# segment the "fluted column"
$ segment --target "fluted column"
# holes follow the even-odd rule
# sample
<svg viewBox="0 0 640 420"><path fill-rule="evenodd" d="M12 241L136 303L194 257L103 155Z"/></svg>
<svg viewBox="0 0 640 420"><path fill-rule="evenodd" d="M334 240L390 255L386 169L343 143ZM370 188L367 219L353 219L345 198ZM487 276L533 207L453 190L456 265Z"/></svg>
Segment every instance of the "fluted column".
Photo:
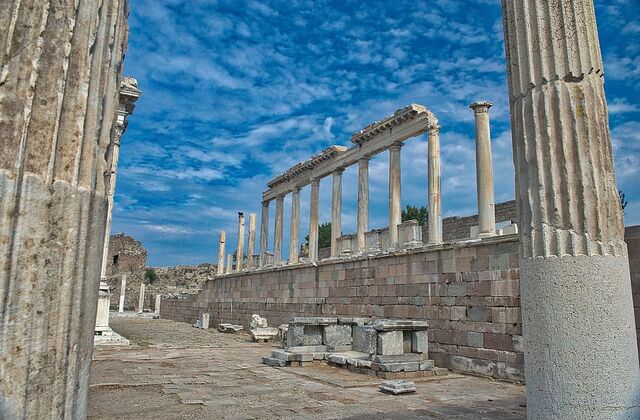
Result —
<svg viewBox="0 0 640 420"><path fill-rule="evenodd" d="M338 257L340 253L338 245L338 239L341 235L341 224L342 202L342 177L343 169L339 169L333 172L332 187L332 206L331 245L331 257Z"/></svg>
<svg viewBox="0 0 640 420"><path fill-rule="evenodd" d="M294 264L298 262L299 258L299 236L300 214L300 188L295 188L292 193L291 216L290 232L289 255L289 263Z"/></svg>
<svg viewBox="0 0 640 420"><path fill-rule="evenodd" d="M238 212L238 226L237 239L236 262L236 271L239 272L243 270L244 250L244 243L245 227L244 216L243 212Z"/></svg>
<svg viewBox="0 0 640 420"><path fill-rule="evenodd" d="M592 0L525 1L502 0L510 100L520 243L520 276L528 418L533 419L640 419L640 376L627 252L623 239L624 227L615 179L606 101L603 86L603 69Z"/></svg>
<svg viewBox="0 0 640 420"><path fill-rule="evenodd" d="M262 204L261 222L260 237L260 243L259 266L262 267L265 265L266 259L266 254L268 250L269 218L269 201L264 201Z"/></svg>
<svg viewBox="0 0 640 420"><path fill-rule="evenodd" d="M254 268L254 261L253 256L255 253L255 245L256 223L256 213L250 213L249 218L249 232L248 239L247 262L247 268L251 269Z"/></svg>
<svg viewBox="0 0 640 420"><path fill-rule="evenodd" d="M389 239L390 245L393 249L398 246L398 225L402 222L401 217L401 167L400 154L402 143L394 143L389 148L389 208L388 212L389 224Z"/></svg>
<svg viewBox="0 0 640 420"><path fill-rule="evenodd" d="M320 179L313 179L311 182L310 205L309 230L309 257L310 261L314 262L318 260L318 251L319 207L319 191Z"/></svg>
<svg viewBox="0 0 640 420"><path fill-rule="evenodd" d="M487 101L473 102L469 107L474 110L475 120L476 171L477 191L477 201L479 232L479 238L494 236L496 230L495 217L494 181L493 172L490 131L489 110L493 103Z"/></svg>
<svg viewBox="0 0 640 420"><path fill-rule="evenodd" d="M429 202L428 216L429 244L437 244L442 243L443 238L442 229L441 190L441 181L440 148L439 135L440 125L434 125L428 128L428 204Z"/></svg>
<svg viewBox="0 0 640 420"><path fill-rule="evenodd" d="M218 251L217 270L217 275L224 275L224 268L225 264L224 263L225 253L226 231L220 231L219 236L219 247Z"/></svg>
<svg viewBox="0 0 640 420"><path fill-rule="evenodd" d="M107 211L107 199L114 143L114 132L123 55L126 48L128 1L0 1L0 55L0 244L0 419L84 419L87 415L90 373Z"/></svg>
<svg viewBox="0 0 640 420"><path fill-rule="evenodd" d="M283 218L284 196L280 196L276 198L275 224L274 229L274 251L273 260L274 264L279 264L282 260L282 251L283 229Z"/></svg>
<svg viewBox="0 0 640 420"><path fill-rule="evenodd" d="M368 170L369 160L368 158L359 160L358 185L358 202L357 225L357 252L362 253L366 251L365 233L368 228L369 187Z"/></svg>

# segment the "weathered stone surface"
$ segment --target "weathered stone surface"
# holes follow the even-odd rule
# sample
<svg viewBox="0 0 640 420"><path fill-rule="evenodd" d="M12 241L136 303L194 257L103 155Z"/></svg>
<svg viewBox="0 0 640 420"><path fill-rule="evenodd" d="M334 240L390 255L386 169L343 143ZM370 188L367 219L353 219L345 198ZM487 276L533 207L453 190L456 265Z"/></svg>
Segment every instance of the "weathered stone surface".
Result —
<svg viewBox="0 0 640 420"><path fill-rule="evenodd" d="M338 321L337 318L325 317L293 317L289 319L289 324L304 325L326 325L337 324Z"/></svg>
<svg viewBox="0 0 640 420"><path fill-rule="evenodd" d="M419 362L404 362L386 363L382 363L372 362L371 368L374 370L384 372L415 372L419 370L420 364Z"/></svg>
<svg viewBox="0 0 640 420"><path fill-rule="evenodd" d="M379 331L377 335L377 354L384 355L403 355L403 335L402 331L387 331L385 332Z"/></svg>
<svg viewBox="0 0 640 420"><path fill-rule="evenodd" d="M428 360L428 354L410 353L406 354L398 355L376 355L372 357L372 361L379 363L391 363L414 362L420 362Z"/></svg>
<svg viewBox="0 0 640 420"><path fill-rule="evenodd" d="M209 328L210 318L210 314L208 313L203 313L198 316L198 318L194 324L194 327L203 329L207 329Z"/></svg>
<svg viewBox="0 0 640 420"><path fill-rule="evenodd" d="M592 0L561 0L550 2L544 13L536 13L528 2L503 0L503 15L508 75L520 234L520 267L528 418L640 418L640 371L626 247L623 240L624 226L615 178L603 77L604 72Z"/></svg>
<svg viewBox="0 0 640 420"><path fill-rule="evenodd" d="M419 353L428 354L428 334L426 330L419 331L412 331L412 353Z"/></svg>
<svg viewBox="0 0 640 420"><path fill-rule="evenodd" d="M323 331L323 343L328 346L332 347L341 346L347 346L351 345L352 341L352 327L349 325L339 325L336 324L324 326Z"/></svg>
<svg viewBox="0 0 640 420"><path fill-rule="evenodd" d="M267 365L269 366L278 367L282 367L286 366L286 361L273 357L263 357L262 359L262 363Z"/></svg>
<svg viewBox="0 0 640 420"><path fill-rule="evenodd" d="M376 354L377 350L377 332L372 326L366 325L368 326L355 326L353 329L353 350L369 354Z"/></svg>
<svg viewBox="0 0 640 420"><path fill-rule="evenodd" d="M323 344L323 338L322 327L318 325L308 324L302 324L290 323L287 335L287 347L304 346L319 346Z"/></svg>
<svg viewBox="0 0 640 420"><path fill-rule="evenodd" d="M240 331L244 329L243 326L234 324L226 323L220 323L222 324L218 324L217 329L219 332L227 333L231 333L233 334Z"/></svg>
<svg viewBox="0 0 640 420"><path fill-rule="evenodd" d="M290 323L287 330L286 339L287 347L291 347L302 346L304 345L304 325L298 324L292 324Z"/></svg>
<svg viewBox="0 0 640 420"><path fill-rule="evenodd" d="M257 328L267 328L268 326L267 319L262 317L261 316L257 314L253 314L251 318L250 324L250 328L252 329Z"/></svg>
<svg viewBox="0 0 640 420"><path fill-rule="evenodd" d="M127 41L126 0L101 1L87 0L80 4L73 2L3 1L0 10L1 79L0 86L0 269L0 377L0 418L86 418L94 330L107 211L112 154L115 143L114 133L123 55Z"/></svg>
<svg viewBox="0 0 640 420"><path fill-rule="evenodd" d="M364 360L368 359L369 355L365 353L358 352L352 351L346 352L334 353L327 355L327 360L330 362L342 365L348 364L348 360L354 360L360 359Z"/></svg>
<svg viewBox="0 0 640 420"><path fill-rule="evenodd" d="M259 328L250 328L250 334L254 341L261 340L270 340L278 336L278 329L274 327L269 327L263 328L257 327Z"/></svg>
<svg viewBox="0 0 640 420"><path fill-rule="evenodd" d="M389 393L396 395L400 394L417 392L416 391L415 383L411 381L394 380L392 381L383 381L379 387L382 392Z"/></svg>
<svg viewBox="0 0 640 420"><path fill-rule="evenodd" d="M426 330L429 326L427 321L415 320L397 320L383 319L379 319L374 321L372 325L376 330L381 331L387 331L410 330Z"/></svg>
<svg viewBox="0 0 640 420"><path fill-rule="evenodd" d="M338 324L347 325L359 325L359 326L367 324L371 319L370 318L358 317L339 317L338 320Z"/></svg>
<svg viewBox="0 0 640 420"><path fill-rule="evenodd" d="M302 346L288 347L285 349L287 352L296 353L314 353L327 352L327 347L322 345L317 345L319 346Z"/></svg>

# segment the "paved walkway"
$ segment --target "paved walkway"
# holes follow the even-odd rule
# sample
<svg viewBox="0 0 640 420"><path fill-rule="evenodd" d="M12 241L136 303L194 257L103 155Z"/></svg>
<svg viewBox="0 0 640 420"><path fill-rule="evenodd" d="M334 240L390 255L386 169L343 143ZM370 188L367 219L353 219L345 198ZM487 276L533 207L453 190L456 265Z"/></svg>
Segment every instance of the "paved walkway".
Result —
<svg viewBox="0 0 640 420"><path fill-rule="evenodd" d="M475 377L452 374L447 376L415 379L417 393L393 397L377 390L378 379L321 364L302 368L273 368L260 364L261 356L270 354L271 344L251 343L247 334L230 335L196 329L187 324L163 320L127 318L111 318L112 329L137 344L126 347L95 347L89 407L89 419L270 419L287 418L418 419L520 419L525 418L524 387Z"/></svg>

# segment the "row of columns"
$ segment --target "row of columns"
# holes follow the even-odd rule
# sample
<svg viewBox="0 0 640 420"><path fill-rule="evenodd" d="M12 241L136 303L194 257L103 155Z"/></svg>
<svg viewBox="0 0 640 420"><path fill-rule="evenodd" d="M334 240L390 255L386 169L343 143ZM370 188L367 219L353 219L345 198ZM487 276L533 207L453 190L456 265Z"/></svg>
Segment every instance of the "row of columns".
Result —
<svg viewBox="0 0 640 420"><path fill-rule="evenodd" d="M225 262L226 232L221 230L219 234L218 251L218 260L216 273L219 275L228 274L233 272L233 254L226 254L226 265ZM236 254L236 271L242 271L244 268L244 246L245 228L244 213L239 211L238 216L237 247ZM246 269L254 268L253 256L255 252L255 241L256 219L256 215L252 212L249 216L249 230L247 252L248 255Z"/></svg>

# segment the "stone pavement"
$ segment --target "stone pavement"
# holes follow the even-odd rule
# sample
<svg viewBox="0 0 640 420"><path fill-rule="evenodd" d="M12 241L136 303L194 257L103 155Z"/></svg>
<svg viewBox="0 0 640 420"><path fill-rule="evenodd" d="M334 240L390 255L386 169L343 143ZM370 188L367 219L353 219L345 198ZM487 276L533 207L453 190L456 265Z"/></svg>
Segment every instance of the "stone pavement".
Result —
<svg viewBox="0 0 640 420"><path fill-rule="evenodd" d="M523 386L455 374L439 377L413 379L418 392L394 397L378 391L379 379L320 364L309 367L287 368L273 368L261 364L261 357L270 353L274 345L250 342L248 334L223 334L213 330L200 330L187 324L170 321L129 318L110 318L113 329L136 344L128 347L99 347L94 350L89 411L89 419L145 419L218 418L239 419L275 418L328 418L381 419L428 418L520 419L525 417Z"/></svg>

